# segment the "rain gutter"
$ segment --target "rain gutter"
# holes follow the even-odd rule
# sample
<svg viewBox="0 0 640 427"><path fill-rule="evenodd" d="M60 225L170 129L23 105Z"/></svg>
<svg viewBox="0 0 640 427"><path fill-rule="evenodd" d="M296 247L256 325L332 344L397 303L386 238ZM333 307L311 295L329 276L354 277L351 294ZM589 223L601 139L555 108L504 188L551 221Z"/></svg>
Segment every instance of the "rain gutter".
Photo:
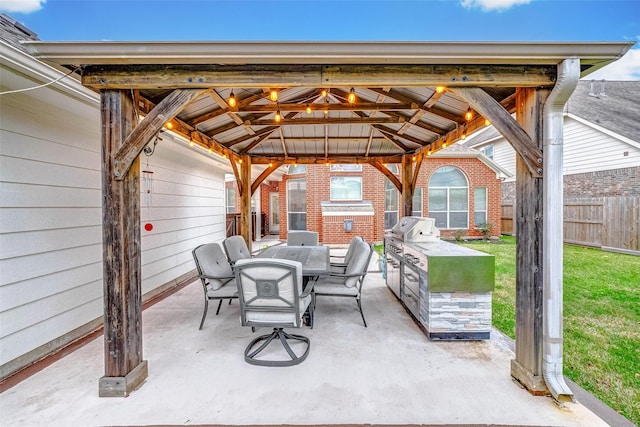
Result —
<svg viewBox="0 0 640 427"><path fill-rule="evenodd" d="M577 57L563 60L558 66L558 75L557 82L544 105L543 154L544 173L543 186L543 298L544 302L543 313L543 377L548 389L558 402L573 402L573 394L565 382L563 374L563 170L563 108L576 87L580 76L580 61Z"/></svg>

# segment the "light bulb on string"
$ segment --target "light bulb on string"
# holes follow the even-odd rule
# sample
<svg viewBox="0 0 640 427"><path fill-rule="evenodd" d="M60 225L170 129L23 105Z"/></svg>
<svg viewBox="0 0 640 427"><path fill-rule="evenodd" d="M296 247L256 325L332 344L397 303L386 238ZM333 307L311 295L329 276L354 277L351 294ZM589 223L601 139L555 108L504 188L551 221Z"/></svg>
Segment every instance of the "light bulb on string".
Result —
<svg viewBox="0 0 640 427"><path fill-rule="evenodd" d="M228 99L228 103L229 107L234 108L237 106L237 100L234 94L233 90L232 90Z"/></svg>
<svg viewBox="0 0 640 427"><path fill-rule="evenodd" d="M351 88L347 97L347 101L352 104L355 103L356 99L355 91L354 88Z"/></svg>

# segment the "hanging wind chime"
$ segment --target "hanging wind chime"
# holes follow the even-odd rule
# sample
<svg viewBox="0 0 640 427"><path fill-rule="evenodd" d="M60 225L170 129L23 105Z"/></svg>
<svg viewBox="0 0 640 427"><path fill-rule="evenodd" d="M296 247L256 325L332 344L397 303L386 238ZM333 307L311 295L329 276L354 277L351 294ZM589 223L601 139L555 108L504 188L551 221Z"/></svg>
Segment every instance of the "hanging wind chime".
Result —
<svg viewBox="0 0 640 427"><path fill-rule="evenodd" d="M150 221L150 208L152 204L152 197L154 192L153 171L149 169L148 159L154 152L159 139L161 140L160 136L156 136L152 147L146 146L143 151L146 156L147 156L146 167L142 172L142 190L144 197L144 203L146 207L146 222L144 225L144 230L148 232L153 231L153 225Z"/></svg>

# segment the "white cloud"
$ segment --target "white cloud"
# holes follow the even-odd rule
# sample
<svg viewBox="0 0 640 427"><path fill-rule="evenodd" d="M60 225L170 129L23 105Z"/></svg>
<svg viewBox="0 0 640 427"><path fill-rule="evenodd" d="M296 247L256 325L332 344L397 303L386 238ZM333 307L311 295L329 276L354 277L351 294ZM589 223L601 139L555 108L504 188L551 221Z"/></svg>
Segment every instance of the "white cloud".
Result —
<svg viewBox="0 0 640 427"><path fill-rule="evenodd" d="M26 13L24 14L35 12L41 9L46 0L2 0L0 3L0 12L21 13Z"/></svg>
<svg viewBox="0 0 640 427"><path fill-rule="evenodd" d="M585 80L599 80L603 79L613 81L619 81L640 80L640 48L631 49L620 59L585 77Z"/></svg>
<svg viewBox="0 0 640 427"><path fill-rule="evenodd" d="M495 10L499 11L508 9L514 6L523 4L527 4L532 0L460 0L461 5L466 8L474 8L478 7L485 11L491 11Z"/></svg>

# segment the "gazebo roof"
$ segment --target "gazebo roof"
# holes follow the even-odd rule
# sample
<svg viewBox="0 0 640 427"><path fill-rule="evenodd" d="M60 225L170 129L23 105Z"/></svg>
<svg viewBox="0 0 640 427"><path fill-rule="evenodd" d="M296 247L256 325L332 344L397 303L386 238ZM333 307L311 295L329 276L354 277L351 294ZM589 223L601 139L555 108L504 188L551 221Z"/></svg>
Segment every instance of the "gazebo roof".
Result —
<svg viewBox="0 0 640 427"><path fill-rule="evenodd" d="M204 90L174 117L172 130L204 148L223 156L250 155L252 164L295 163L400 163L403 155L435 152L487 123L456 90L469 87L480 88L509 112L514 112L516 87L553 87L557 77L556 65L568 58L579 58L583 76L621 57L634 43L416 42L50 42L30 41L25 43L38 59L72 68L79 67L83 84L96 89L134 89L141 114L148 113L175 89L199 89ZM276 102L269 98L271 89L278 92ZM232 94L237 102L236 108L228 105ZM349 102L349 92L355 93L355 101ZM464 117L469 110L473 117L469 120Z"/></svg>

